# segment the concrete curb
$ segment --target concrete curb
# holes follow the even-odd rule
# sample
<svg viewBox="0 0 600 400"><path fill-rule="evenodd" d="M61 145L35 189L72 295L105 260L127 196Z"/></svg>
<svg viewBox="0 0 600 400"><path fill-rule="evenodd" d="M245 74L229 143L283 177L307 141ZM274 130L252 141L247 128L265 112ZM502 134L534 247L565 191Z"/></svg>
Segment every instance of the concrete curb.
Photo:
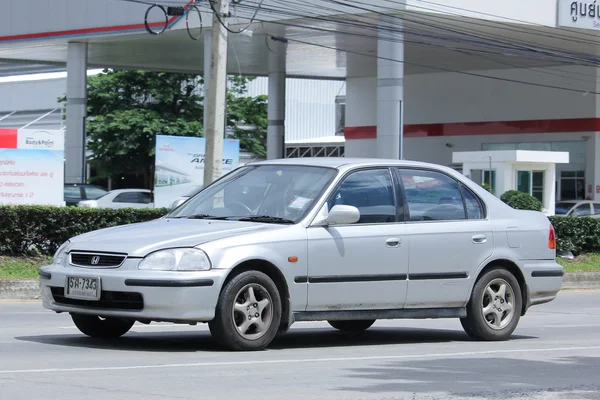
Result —
<svg viewBox="0 0 600 400"><path fill-rule="evenodd" d="M4 280L0 279L0 300L35 300L40 299L40 287L39 280Z"/></svg>
<svg viewBox="0 0 600 400"><path fill-rule="evenodd" d="M20 280L14 279L4 280L0 279L0 301L5 300L40 300L39 285L39 280ZM563 278L562 290L600 290L600 272L578 272L574 273L566 273Z"/></svg>
<svg viewBox="0 0 600 400"><path fill-rule="evenodd" d="M600 272L577 272L573 273L566 273L563 278L563 283L562 290L596 290L600 289Z"/></svg>

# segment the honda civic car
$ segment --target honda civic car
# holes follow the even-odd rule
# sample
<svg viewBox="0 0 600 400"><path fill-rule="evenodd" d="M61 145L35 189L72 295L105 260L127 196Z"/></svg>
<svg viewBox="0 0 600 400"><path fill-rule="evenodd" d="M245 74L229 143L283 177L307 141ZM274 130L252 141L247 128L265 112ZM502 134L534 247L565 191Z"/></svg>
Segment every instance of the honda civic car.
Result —
<svg viewBox="0 0 600 400"><path fill-rule="evenodd" d="M563 268L556 262L555 232L548 218L540 212L513 209L466 177L449 168L433 164L395 160L335 158L310 158L265 161L243 165L207 186L188 201L158 220L103 229L71 238L58 249L51 264L40 271L43 308L69 314L80 332L91 337L116 338L126 334L137 323L167 322L186 324L206 323L216 341L229 350L262 350L297 321L328 321L333 329L349 332L364 332L379 319L458 318L467 334L477 340L495 341L509 338L530 307L554 300L562 285Z"/></svg>

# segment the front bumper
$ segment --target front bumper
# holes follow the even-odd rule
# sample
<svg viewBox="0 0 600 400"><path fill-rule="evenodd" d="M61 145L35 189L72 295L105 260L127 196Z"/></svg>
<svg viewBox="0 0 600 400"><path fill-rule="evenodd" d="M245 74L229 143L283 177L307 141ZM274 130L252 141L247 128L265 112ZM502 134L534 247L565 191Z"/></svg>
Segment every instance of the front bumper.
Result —
<svg viewBox="0 0 600 400"><path fill-rule="evenodd" d="M85 268L52 264L41 269L40 276L43 307L53 311L96 315L104 317L124 317L139 320L181 322L205 322L213 319L221 287L228 271L216 269L196 272L144 271L136 269L140 260L128 259L118 268ZM100 278L102 295L100 300L76 300L65 298L64 293L67 276Z"/></svg>

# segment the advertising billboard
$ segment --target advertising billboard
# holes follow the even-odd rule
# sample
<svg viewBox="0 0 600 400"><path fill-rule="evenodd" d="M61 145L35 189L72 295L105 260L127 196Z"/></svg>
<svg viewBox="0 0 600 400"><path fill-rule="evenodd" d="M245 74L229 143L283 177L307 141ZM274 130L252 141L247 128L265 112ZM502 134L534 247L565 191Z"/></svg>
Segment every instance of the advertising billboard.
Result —
<svg viewBox="0 0 600 400"><path fill-rule="evenodd" d="M42 205L59 206L64 205L64 131L58 130L30 129L0 129L0 205Z"/></svg>
<svg viewBox="0 0 600 400"><path fill-rule="evenodd" d="M156 135L156 147L154 193L155 207L170 207L172 203L182 197L186 197L195 193L202 188L204 179L205 138L180 136ZM240 149L239 140L235 139L224 139L222 173L225 174L238 167L239 163Z"/></svg>

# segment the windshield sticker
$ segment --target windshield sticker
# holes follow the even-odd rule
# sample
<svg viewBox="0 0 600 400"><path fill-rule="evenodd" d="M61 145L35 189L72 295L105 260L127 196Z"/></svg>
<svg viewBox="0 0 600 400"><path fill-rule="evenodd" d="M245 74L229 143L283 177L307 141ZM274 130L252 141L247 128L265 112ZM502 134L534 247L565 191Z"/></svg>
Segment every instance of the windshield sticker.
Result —
<svg viewBox="0 0 600 400"><path fill-rule="evenodd" d="M295 209L300 209L304 208L306 204L310 201L310 199L303 197L296 197L294 201L287 207Z"/></svg>

